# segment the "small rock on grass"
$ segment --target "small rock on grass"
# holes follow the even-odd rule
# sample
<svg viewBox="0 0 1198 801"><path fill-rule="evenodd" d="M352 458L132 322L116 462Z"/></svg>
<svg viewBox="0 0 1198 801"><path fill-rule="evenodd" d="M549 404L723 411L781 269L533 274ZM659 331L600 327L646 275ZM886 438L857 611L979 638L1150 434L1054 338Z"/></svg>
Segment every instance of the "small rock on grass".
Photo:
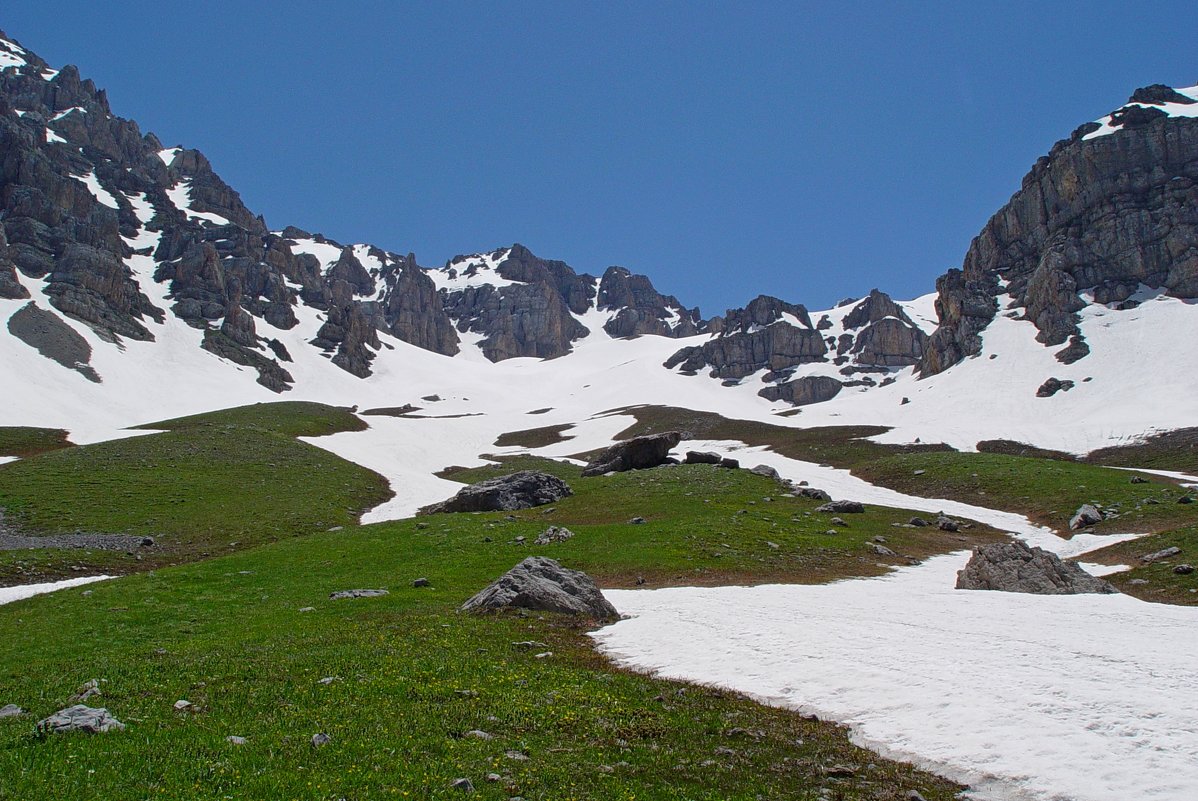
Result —
<svg viewBox="0 0 1198 801"><path fill-rule="evenodd" d="M1172 546L1141 557L1141 562L1148 564L1175 556L1181 554L1181 548Z"/></svg>
<svg viewBox="0 0 1198 801"><path fill-rule="evenodd" d="M331 742L331 737L326 733L321 732L312 736L311 741L311 745L316 748L321 747Z"/></svg>
<svg viewBox="0 0 1198 801"><path fill-rule="evenodd" d="M412 585L415 588L419 588L430 587L431 583L428 578L422 577L413 580Z"/></svg>
<svg viewBox="0 0 1198 801"><path fill-rule="evenodd" d="M227 742L233 745L239 746L246 745L247 741L245 737L234 735L230 735L225 738Z"/></svg>
<svg viewBox="0 0 1198 801"><path fill-rule="evenodd" d="M179 699L174 703L173 708L177 711L184 711L192 707L192 703L189 701L183 699Z"/></svg>
<svg viewBox="0 0 1198 801"><path fill-rule="evenodd" d="M476 729L468 731L463 736L468 739L476 739L486 741L494 739L495 735L485 731Z"/></svg>
<svg viewBox="0 0 1198 801"><path fill-rule="evenodd" d="M1193 573L1195 569L1191 564L1180 564L1173 568L1173 573L1180 575L1188 575ZM0 717L3 717L3 711L0 709Z"/></svg>
<svg viewBox="0 0 1198 801"><path fill-rule="evenodd" d="M354 589L350 590L337 591L330 594L330 599L342 599L363 598L384 596L389 594L387 590L383 589Z"/></svg>
<svg viewBox="0 0 1198 801"><path fill-rule="evenodd" d="M0 719L18 716L24 714L24 710L16 704L10 704L0 707Z"/></svg>
<svg viewBox="0 0 1198 801"><path fill-rule="evenodd" d="M469 778L462 777L454 780L451 784L451 788L466 792L473 792L475 788L473 784Z"/></svg>

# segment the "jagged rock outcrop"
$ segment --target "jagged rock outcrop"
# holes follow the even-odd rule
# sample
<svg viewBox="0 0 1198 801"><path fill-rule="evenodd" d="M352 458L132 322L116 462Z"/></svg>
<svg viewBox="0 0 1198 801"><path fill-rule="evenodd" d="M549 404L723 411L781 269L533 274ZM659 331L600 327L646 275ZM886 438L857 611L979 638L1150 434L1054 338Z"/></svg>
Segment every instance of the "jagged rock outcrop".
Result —
<svg viewBox="0 0 1198 801"><path fill-rule="evenodd" d="M604 325L604 330L613 337L627 337L645 335L656 335L676 338L690 336L702 331L705 326L698 309L685 309L675 297L659 294L647 276L633 274L625 268L614 266L606 270L598 286L597 308L601 310L617 310L616 315Z"/></svg>
<svg viewBox="0 0 1198 801"><path fill-rule="evenodd" d="M852 343L845 350L853 355L855 364L871 367L891 367L908 366L918 363L923 354L928 337L910 318L899 304L895 302L885 293L873 288L866 298L860 301L843 319L842 325L846 332L855 330L856 334L846 341ZM838 355L843 353L838 346Z"/></svg>
<svg viewBox="0 0 1198 801"><path fill-rule="evenodd" d="M398 338L424 349L451 356L459 352L459 337L448 314L444 310L436 287L426 271L418 267L414 255L409 254L387 280L387 288L383 298L383 313L389 332Z"/></svg>
<svg viewBox="0 0 1198 801"><path fill-rule="evenodd" d="M630 470L653 468L667 463L670 451L683 439L682 432L672 431L641 436L615 443L607 448L592 460L581 472L584 477L601 475L611 472L622 472Z"/></svg>
<svg viewBox="0 0 1198 801"><path fill-rule="evenodd" d="M956 589L991 590L1040 594L1117 593L1116 589L1107 582L1086 572L1075 562L1061 559L1051 552L1016 541L978 546L964 569L957 573Z"/></svg>
<svg viewBox="0 0 1198 801"><path fill-rule="evenodd" d="M1198 298L1198 119L1168 115L1159 105L1194 100L1160 85L1137 90L1128 104L1101 122L1083 125L1038 161L1007 205L994 215L973 242L960 270L951 270L937 281L939 325L918 365L921 376L936 374L981 350L980 333L997 314L1001 300L1037 326L1037 339L1049 347L1072 341L1062 354L1062 361L1082 359L1088 350L1079 336L1076 313L1086 304L1080 293L1091 293L1095 302L1122 308L1141 285L1181 298Z"/></svg>
<svg viewBox="0 0 1198 801"><path fill-rule="evenodd" d="M604 597L592 580L584 573L562 567L557 561L544 557L529 557L465 602L461 608L464 612L478 612L514 608L585 616L600 620L618 618L618 612Z"/></svg>
<svg viewBox="0 0 1198 801"><path fill-rule="evenodd" d="M768 296L761 296L744 309L730 310L719 324L720 333L703 344L680 349L663 364L668 369L680 368L681 372L693 374L710 366L710 376L735 381L764 369L777 373L802 364L826 360L827 349L823 335L813 327L805 309Z"/></svg>
<svg viewBox="0 0 1198 801"><path fill-rule="evenodd" d="M586 311L593 296L593 277L578 275L564 263L541 260L521 245L515 245L504 254L494 254L499 278L517 283L503 285L480 283L445 293L444 309L457 322L457 331L486 334L479 346L488 360L497 361L518 357L556 358L570 352L573 342L588 335L589 331L574 315ZM456 271L455 263L469 265L461 268L467 276L474 267L469 261L454 261L446 269Z"/></svg>

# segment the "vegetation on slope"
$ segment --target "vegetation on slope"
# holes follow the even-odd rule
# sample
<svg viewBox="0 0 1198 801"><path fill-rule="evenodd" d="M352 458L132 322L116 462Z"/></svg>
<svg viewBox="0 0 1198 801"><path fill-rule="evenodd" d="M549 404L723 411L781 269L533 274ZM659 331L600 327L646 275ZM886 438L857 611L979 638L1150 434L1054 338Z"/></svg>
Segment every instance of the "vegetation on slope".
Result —
<svg viewBox="0 0 1198 801"><path fill-rule="evenodd" d="M472 482L522 466L553 470L571 482L577 493L554 506L511 513L446 514L323 533L0 607L0 700L29 708L31 715L0 722L0 799L247 798L451 798L462 794L449 786L458 777L470 778L480 798L695 799L904 799L915 789L930 801L953 798L960 787L852 746L841 729L716 690L673 683L615 670L594 652L579 623L548 615L467 616L455 611L465 599L526 556L539 553L608 578L650 575L660 580L814 578L802 556L842 574L876 570L876 555L860 560L866 538L883 532L895 550L916 549L915 531L889 526L905 513L889 510L856 515L842 535L826 535L826 515L809 514L817 501L779 497L777 483L758 475L706 466L673 467L581 480L575 467L529 459L455 474ZM130 726L126 732L95 736L33 737L32 721L67 705L80 684L102 678L100 704ZM574 539L541 548L530 543L550 522L571 527ZM331 601L330 592L359 587L389 589L386 597ZM332 740L318 749L309 740L320 731ZM411 586L418 576L431 580L428 589ZM193 704L183 712L172 707L180 698Z"/></svg>
<svg viewBox="0 0 1198 801"><path fill-rule="evenodd" d="M0 427L0 456L12 456L24 458L45 452L71 447L72 443L68 439L68 434L65 430L28 427Z"/></svg>
<svg viewBox="0 0 1198 801"><path fill-rule="evenodd" d="M292 437L350 429L349 413L315 404L272 404L235 409L154 425L175 430L45 453L0 467L0 505L9 521L28 534L81 532L151 536L156 544L133 552L86 550L0 552L0 581L18 583L79 574L146 569L232 551L265 542L356 523L361 513L391 496L385 479L373 472Z"/></svg>

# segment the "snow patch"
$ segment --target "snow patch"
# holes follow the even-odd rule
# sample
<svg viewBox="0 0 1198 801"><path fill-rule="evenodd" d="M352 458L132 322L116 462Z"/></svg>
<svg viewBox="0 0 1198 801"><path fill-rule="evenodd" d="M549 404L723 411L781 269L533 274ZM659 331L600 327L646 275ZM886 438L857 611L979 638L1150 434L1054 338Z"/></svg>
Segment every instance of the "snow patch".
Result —
<svg viewBox="0 0 1198 801"><path fill-rule="evenodd" d="M84 175L72 175L71 177L83 183L89 190L99 203L110 208L118 209L119 205L115 197L102 187L94 170ZM47 135L51 132L47 128Z"/></svg>
<svg viewBox="0 0 1198 801"><path fill-rule="evenodd" d="M192 209L191 184L190 180L181 180L165 192L174 205L190 219L209 222L219 225L229 225L230 221L222 216L213 213L196 211Z"/></svg>
<svg viewBox="0 0 1198 801"><path fill-rule="evenodd" d="M1153 104L1137 102L1127 104L1115 112L1096 121L1102 127L1082 137L1085 141L1109 135L1122 130L1122 126L1112 126L1113 116L1120 111L1131 107L1150 108L1157 109L1165 112L1168 117L1179 118L1198 118L1198 102L1192 104L1178 103L1171 103ZM1173 89L1178 93L1194 100L1198 101L1198 85L1189 87Z"/></svg>
<svg viewBox="0 0 1198 801"><path fill-rule="evenodd" d="M50 593L59 590L93 583L114 578L110 576L104 575L100 576L83 577L54 582L23 585L11 587L0 587L0 605L9 603L42 594Z"/></svg>

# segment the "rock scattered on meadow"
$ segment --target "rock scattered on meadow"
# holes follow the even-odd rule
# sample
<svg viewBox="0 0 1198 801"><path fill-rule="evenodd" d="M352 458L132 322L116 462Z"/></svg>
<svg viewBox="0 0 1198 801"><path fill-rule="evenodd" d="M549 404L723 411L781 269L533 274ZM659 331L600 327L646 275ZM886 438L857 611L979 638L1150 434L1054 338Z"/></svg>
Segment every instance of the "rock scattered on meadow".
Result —
<svg viewBox="0 0 1198 801"><path fill-rule="evenodd" d="M575 536L573 532L564 527L550 526L535 539L534 544L543 546L556 543L563 542Z"/></svg>
<svg viewBox="0 0 1198 801"><path fill-rule="evenodd" d="M864 505L860 502L848 500L835 500L824 504L816 508L815 512L832 513L840 514L845 513L863 513L865 509Z"/></svg>
<svg viewBox="0 0 1198 801"><path fill-rule="evenodd" d="M388 595L388 591L384 589L352 589L350 590L337 591L330 594L330 599L347 599L377 597Z"/></svg>
<svg viewBox="0 0 1198 801"><path fill-rule="evenodd" d="M120 731L125 729L125 725L110 714L106 708L93 708L82 704L78 704L59 711L35 724L38 735L66 733L76 731L91 733L106 733L110 731Z"/></svg>

